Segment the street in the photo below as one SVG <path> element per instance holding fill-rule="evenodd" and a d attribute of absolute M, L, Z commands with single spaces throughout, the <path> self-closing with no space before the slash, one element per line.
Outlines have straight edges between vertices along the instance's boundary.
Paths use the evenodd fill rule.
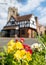
<path fill-rule="evenodd" d="M 12 39 L 16 39 L 14 38 L 0 38 L 0 47 L 7 45 L 7 43 Z M 36 38 L 24 38 L 25 40 L 25 42 L 23 43 L 27 44 L 32 45 L 30 44 L 37 43 L 38 42 Z M 20 38 L 17 39 L 20 40 Z"/>

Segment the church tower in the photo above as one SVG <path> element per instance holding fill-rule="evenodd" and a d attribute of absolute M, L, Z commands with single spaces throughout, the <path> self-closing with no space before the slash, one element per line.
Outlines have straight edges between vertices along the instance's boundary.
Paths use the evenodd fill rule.
<path fill-rule="evenodd" d="M 18 9 L 14 7 L 9 7 L 8 10 L 8 20 L 9 20 L 11 16 L 15 16 L 15 17 L 19 15 L 18 13 Z"/>

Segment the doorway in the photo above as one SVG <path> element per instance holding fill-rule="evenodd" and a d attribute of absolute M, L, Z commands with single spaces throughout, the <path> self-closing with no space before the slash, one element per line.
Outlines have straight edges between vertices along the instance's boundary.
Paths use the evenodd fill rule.
<path fill-rule="evenodd" d="M 10 37 L 10 30 L 7 30 L 5 34 L 6 37 Z"/>

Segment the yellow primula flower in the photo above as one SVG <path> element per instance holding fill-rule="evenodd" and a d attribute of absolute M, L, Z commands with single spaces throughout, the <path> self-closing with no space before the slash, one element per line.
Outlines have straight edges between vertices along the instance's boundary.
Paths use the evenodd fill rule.
<path fill-rule="evenodd" d="M 7 52 L 10 53 L 14 50 L 13 49 L 12 46 L 8 46 Z"/>
<path fill-rule="evenodd" d="M 31 55 L 29 52 L 27 52 L 26 57 L 27 57 L 27 61 L 28 61 L 32 60 Z"/>
<path fill-rule="evenodd" d="M 32 60 L 31 55 L 28 51 L 25 56 L 22 58 L 28 61 Z"/>
<path fill-rule="evenodd" d="M 17 59 L 21 59 L 22 57 L 20 49 L 19 51 L 18 49 L 14 55 L 14 59 L 17 58 Z"/>
<path fill-rule="evenodd" d="M 24 48 L 22 44 L 23 43 L 18 42 L 15 44 L 17 49 L 23 49 Z"/>
<path fill-rule="evenodd" d="M 26 54 L 26 52 L 23 48 L 23 50 L 21 50 L 21 54 L 24 55 Z"/>
<path fill-rule="evenodd" d="M 8 43 L 8 46 L 11 46 L 15 49 L 23 49 L 24 48 L 22 44 L 23 43 L 18 42 L 14 42 L 13 38 L 12 41 L 11 39 Z"/>
<path fill-rule="evenodd" d="M 16 44 L 16 43 L 13 39 L 8 42 L 8 46 L 11 46 L 14 50 L 16 47 L 15 48 Z"/>
<path fill-rule="evenodd" d="M 12 46 L 16 44 L 15 43 L 13 39 L 8 42 L 8 46 Z"/>

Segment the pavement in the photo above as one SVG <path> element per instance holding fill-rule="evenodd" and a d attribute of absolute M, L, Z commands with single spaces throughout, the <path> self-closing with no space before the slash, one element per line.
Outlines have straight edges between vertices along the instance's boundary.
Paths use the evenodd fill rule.
<path fill-rule="evenodd" d="M 11 39 L 15 39 L 17 38 L 7 38 L 3 37 L 2 39 L 0 36 L 0 47 L 7 45 L 7 44 Z M 24 43 L 30 45 L 32 45 L 34 43 L 39 43 L 37 39 L 35 38 L 25 38 L 24 37 L 25 41 Z M 17 39 L 19 40 L 21 39 L 19 38 Z"/>

